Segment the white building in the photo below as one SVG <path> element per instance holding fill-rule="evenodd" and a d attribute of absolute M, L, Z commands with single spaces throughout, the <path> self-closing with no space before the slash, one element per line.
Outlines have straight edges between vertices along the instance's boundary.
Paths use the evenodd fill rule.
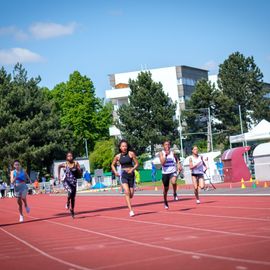
<path fill-rule="evenodd" d="M 176 115 L 177 118 L 179 114 L 179 109 L 185 109 L 185 100 L 189 99 L 193 91 L 194 91 L 196 82 L 201 79 L 208 79 L 208 71 L 203 69 L 196 68 L 187 66 L 174 66 L 170 67 L 152 69 L 148 70 L 152 75 L 152 79 L 157 82 L 162 82 L 164 92 L 168 94 L 171 99 L 178 104 L 178 109 Z M 114 106 L 114 110 L 113 114 L 115 120 L 117 117 L 117 111 L 119 107 L 123 104 L 128 103 L 128 97 L 130 93 L 129 82 L 130 79 L 135 80 L 141 71 L 135 71 L 131 72 L 114 74 L 109 75 L 111 89 L 107 90 L 105 95 L 107 99 L 111 101 Z M 120 136 L 120 131 L 113 125 L 110 129 L 110 136 Z"/>

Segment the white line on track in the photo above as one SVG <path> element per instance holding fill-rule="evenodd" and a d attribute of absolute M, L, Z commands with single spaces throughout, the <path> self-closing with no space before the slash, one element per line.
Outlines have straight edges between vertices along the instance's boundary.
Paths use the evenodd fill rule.
<path fill-rule="evenodd" d="M 241 233 L 231 232 L 220 230 L 208 229 L 200 228 L 189 226 L 180 225 L 170 224 L 155 222 L 145 221 L 132 219 L 120 218 L 107 216 L 101 215 L 102 216 L 98 216 L 98 218 L 102 218 L 116 220 L 132 222 L 145 224 L 162 226 L 175 228 L 179 228 L 191 230 L 206 232 L 216 233 L 234 236 L 248 237 L 253 238 L 270 239 L 270 236 L 264 236 L 248 234 Z"/>
<path fill-rule="evenodd" d="M 70 225 L 52 221 L 44 220 L 44 222 L 46 222 L 73 229 L 105 237 L 112 239 L 126 242 L 141 246 L 157 249 L 168 251 L 170 252 L 182 254 L 194 256 L 199 256 L 207 258 L 222 260 L 236 262 L 247 263 L 259 265 L 263 265 L 270 266 L 270 261 L 265 261 L 253 260 L 237 258 L 224 256 L 214 255 L 205 253 L 189 251 L 178 249 L 171 248 L 159 245 L 152 244 L 138 241 L 124 238 L 108 234 L 90 230 Z"/>
<path fill-rule="evenodd" d="M 262 218 L 242 217 L 232 216 L 216 215 L 208 214 L 190 213 L 175 212 L 174 210 L 173 212 L 167 211 L 160 211 L 157 213 L 168 214 L 175 214 L 180 215 L 195 216 L 206 217 L 223 218 L 234 219 L 241 220 L 258 221 L 270 222 L 270 218 L 266 219 Z M 143 210 L 148 211 L 150 211 L 151 210 L 145 209 Z"/>
<path fill-rule="evenodd" d="M 156 249 L 159 249 L 175 253 L 194 256 L 199 256 L 207 258 L 222 260 L 236 262 L 247 263 L 259 265 L 263 265 L 270 266 L 270 261 L 265 261 L 244 259 L 224 256 L 208 254 L 206 253 L 189 251 L 162 246 L 138 241 L 124 238 L 104 233 L 94 231 L 58 222 L 47 220 L 41 220 L 41 221 L 80 231 L 86 232 L 108 238 L 125 242 L 130 243 L 136 245 L 143 246 Z M 183 228 L 190 229 L 190 227 L 177 225 L 157 223 L 155 222 L 140 221 L 132 219 L 116 218 L 105 216 L 101 217 L 128 221 L 133 222 L 137 222 L 155 225 L 167 226 L 172 227 L 179 227 Z M 262 238 L 267 239 L 268 237 L 259 236 L 255 235 L 248 235 L 239 233 L 235 233 L 223 231 L 194 228 L 191 229 L 195 230 L 213 232 L 225 234 L 230 235 L 236 235 L 240 236 Z M 21 239 L 18 239 L 24 241 L 30 248 L 30 246 L 45 256 L 53 259 L 62 263 L 67 264 L 73 265 L 73 264 L 62 260 L 52 256 L 33 246 L 29 243 Z M 74 264 L 74 268 L 81 269 L 85 269 L 89 270 L 89 268 L 79 266 Z M 34 219 L 39 219 L 38 217 L 28 216 Z M 11 234 L 16 240 L 17 237 Z M 8 232 L 1 228 L 0 229 L 2 230 L 8 233 Z"/>
<path fill-rule="evenodd" d="M 38 248 L 26 241 L 20 238 L 13 234 L 2 228 L 0 228 L 0 229 L 11 237 L 22 243 L 32 249 L 44 256 L 52 260 L 57 262 L 68 266 L 71 267 L 81 270 L 92 270 L 91 268 L 87 268 L 87 267 L 80 266 L 76 264 L 71 263 L 61 259 L 53 256 L 45 252 Z"/>

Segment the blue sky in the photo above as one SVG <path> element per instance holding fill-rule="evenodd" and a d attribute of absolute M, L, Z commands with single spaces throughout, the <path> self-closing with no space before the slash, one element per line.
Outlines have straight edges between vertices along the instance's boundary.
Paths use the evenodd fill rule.
<path fill-rule="evenodd" d="M 41 86 L 52 88 L 58 83 L 68 80 L 69 74 L 76 70 L 90 77 L 94 82 L 98 96 L 104 97 L 106 89 L 109 89 L 108 74 L 113 73 L 139 70 L 143 64 L 149 68 L 154 68 L 178 65 L 187 65 L 209 69 L 211 75 L 217 73 L 218 67 L 232 52 L 239 51 L 246 56 L 254 56 L 256 63 L 264 74 L 264 80 L 270 83 L 270 23 L 269 19 L 270 1 L 225 0 L 221 1 L 200 0 L 176 1 L 151 1 L 95 0 L 89 1 L 85 0 L 33 1 L 28 0 L 22 1 L 1 1 L 0 31 L 0 65 L 11 71 L 15 62 L 20 61 L 27 68 L 30 77 L 40 75 L 42 79 Z"/>

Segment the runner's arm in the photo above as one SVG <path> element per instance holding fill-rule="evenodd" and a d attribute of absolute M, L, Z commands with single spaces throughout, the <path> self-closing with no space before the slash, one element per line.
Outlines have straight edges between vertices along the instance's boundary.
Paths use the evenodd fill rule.
<path fill-rule="evenodd" d="M 113 160 L 112 165 L 111 163 L 111 168 L 115 175 L 115 176 L 119 177 L 120 176 L 116 169 L 115 164 L 116 166 L 117 161 L 119 161 L 119 155 L 116 155 Z"/>
<path fill-rule="evenodd" d="M 10 173 L 10 182 L 13 184 L 15 180 L 14 177 L 14 172 L 13 169 Z"/>
<path fill-rule="evenodd" d="M 162 167 L 166 162 L 166 156 L 165 158 L 162 152 L 160 152 L 159 155 L 160 160 Z"/>
<path fill-rule="evenodd" d="M 58 179 L 61 179 L 60 176 L 61 169 L 65 167 L 63 163 L 59 165 L 58 168 Z"/>
<path fill-rule="evenodd" d="M 139 164 L 135 153 L 131 151 L 130 153 L 129 153 L 131 158 L 132 158 L 134 163 L 135 163 L 133 168 L 131 168 L 130 173 L 134 171 L 138 168 Z"/>

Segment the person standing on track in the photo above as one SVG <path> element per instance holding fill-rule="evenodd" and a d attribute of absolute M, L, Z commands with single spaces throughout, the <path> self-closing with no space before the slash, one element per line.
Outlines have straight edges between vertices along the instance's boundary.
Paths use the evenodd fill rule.
<path fill-rule="evenodd" d="M 27 203 L 27 198 L 26 200 L 28 189 L 26 182 L 28 179 L 31 183 L 31 181 L 28 175 L 23 169 L 20 164 L 19 160 L 15 160 L 13 163 L 13 168 L 14 168 L 10 173 L 10 178 L 11 184 L 14 184 L 15 190 L 15 197 L 17 197 L 17 202 L 19 206 L 19 214 L 20 212 L 19 222 L 23 222 L 24 220 L 22 205 L 24 202 L 25 208 L 27 213 L 30 213 L 30 209 Z"/>
<path fill-rule="evenodd" d="M 81 177 L 82 176 L 81 169 L 79 163 L 74 160 L 72 152 L 68 152 L 66 156 L 66 162 L 59 165 L 58 168 L 58 179 L 61 179 L 60 176 L 61 169 L 64 169 L 64 178 L 62 179 L 64 188 L 65 188 L 68 193 L 66 207 L 67 211 L 69 208 L 72 217 L 74 218 L 75 212 L 74 214 L 75 200 L 77 188 L 77 179 Z"/>
<path fill-rule="evenodd" d="M 163 144 L 163 149 L 160 153 L 160 160 L 162 167 L 162 177 L 163 187 L 164 205 L 165 209 L 169 208 L 167 199 L 167 195 L 169 188 L 170 181 L 172 183 L 174 200 L 177 201 L 179 200 L 177 194 L 177 178 L 178 172 L 182 171 L 182 166 L 174 152 L 171 149 L 170 141 L 166 140 Z"/>
<path fill-rule="evenodd" d="M 137 168 L 139 164 L 138 163 L 135 153 L 131 150 L 131 148 L 129 144 L 126 140 L 121 140 L 119 144 L 119 152 L 120 153 L 115 156 L 111 165 L 111 167 L 113 171 L 117 177 L 121 177 L 121 182 L 123 190 L 124 188 L 126 202 L 129 209 L 129 214 L 131 218 L 135 215 L 131 205 L 131 199 L 133 198 L 134 192 L 135 173 L 134 172 Z M 117 171 L 116 166 L 116 165 L 119 162 L 121 166 L 121 174 Z"/>
<path fill-rule="evenodd" d="M 204 173 L 206 166 L 204 162 L 203 157 L 198 154 L 198 148 L 196 145 L 192 147 L 192 155 L 189 160 L 189 164 L 192 174 L 192 179 L 194 187 L 194 192 L 196 199 L 196 203 L 199 204 L 200 204 L 199 193 L 199 189 L 203 189 L 204 187 Z"/>

